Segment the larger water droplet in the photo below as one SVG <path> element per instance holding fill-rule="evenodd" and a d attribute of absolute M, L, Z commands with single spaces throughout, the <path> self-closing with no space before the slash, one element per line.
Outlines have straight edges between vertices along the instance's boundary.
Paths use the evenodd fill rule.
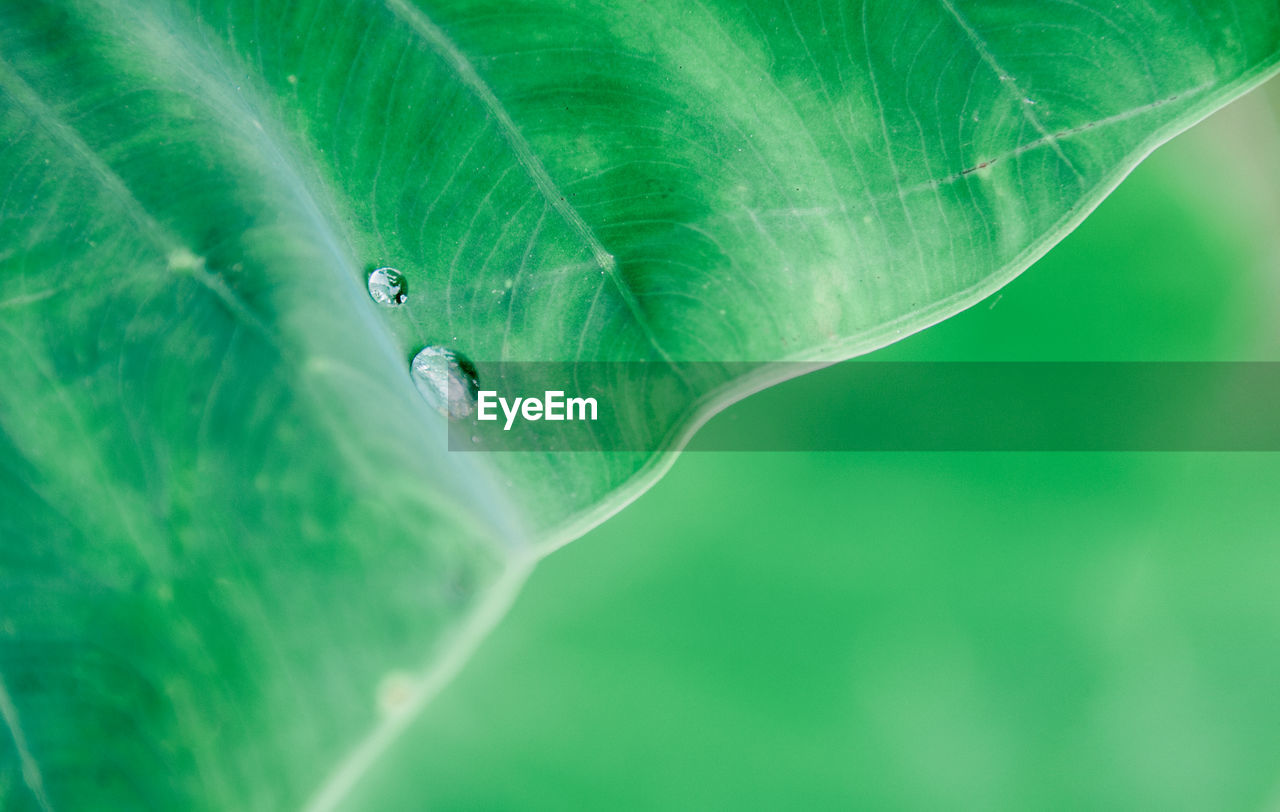
<path fill-rule="evenodd" d="M 451 350 L 437 346 L 427 346 L 414 357 L 411 366 L 411 374 L 415 384 L 426 400 L 446 416 L 455 419 L 466 417 L 474 412 L 479 385 L 477 372 L 469 360 Z"/>
<path fill-rule="evenodd" d="M 369 275 L 367 282 L 369 294 L 376 302 L 385 306 L 393 307 L 404 303 L 407 299 L 407 287 L 404 276 L 394 268 L 384 267 L 373 270 Z"/>

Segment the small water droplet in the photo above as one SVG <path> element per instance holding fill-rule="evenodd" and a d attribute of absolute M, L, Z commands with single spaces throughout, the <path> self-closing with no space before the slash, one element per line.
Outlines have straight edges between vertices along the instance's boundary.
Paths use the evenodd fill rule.
<path fill-rule="evenodd" d="M 407 286 L 404 276 L 398 270 L 388 267 L 382 267 L 372 271 L 369 275 L 367 283 L 369 293 L 375 302 L 387 306 L 396 306 L 404 303 L 407 299 Z"/>
<path fill-rule="evenodd" d="M 451 350 L 437 346 L 427 346 L 414 357 L 411 366 L 411 374 L 415 384 L 426 400 L 443 414 L 453 419 L 466 417 L 474 412 L 479 385 L 477 373 L 473 364 L 466 358 Z"/>

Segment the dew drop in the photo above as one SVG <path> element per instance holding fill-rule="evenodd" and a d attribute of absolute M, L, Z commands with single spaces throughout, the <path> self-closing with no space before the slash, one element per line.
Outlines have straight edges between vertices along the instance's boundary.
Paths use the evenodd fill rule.
<path fill-rule="evenodd" d="M 372 271 L 369 275 L 367 283 L 369 293 L 375 302 L 385 306 L 393 307 L 404 303 L 407 299 L 407 286 L 404 276 L 398 270 L 388 267 L 382 267 Z"/>
<path fill-rule="evenodd" d="M 474 411 L 479 387 L 478 377 L 473 364 L 464 357 L 453 351 L 439 346 L 427 346 L 416 355 L 411 364 L 411 374 L 415 384 L 426 400 L 444 415 L 453 419 L 467 417 Z"/>

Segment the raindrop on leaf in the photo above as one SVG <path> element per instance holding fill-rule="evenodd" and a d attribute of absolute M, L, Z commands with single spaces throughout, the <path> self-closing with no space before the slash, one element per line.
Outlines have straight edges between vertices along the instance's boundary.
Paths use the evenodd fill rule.
<path fill-rule="evenodd" d="M 382 267 L 370 272 L 367 282 L 368 290 L 374 301 L 384 306 L 393 307 L 404 303 L 407 299 L 407 286 L 404 276 L 398 270 L 388 267 Z"/>
<path fill-rule="evenodd" d="M 443 414 L 453 420 L 469 416 L 475 409 L 479 383 L 474 365 L 464 357 L 449 349 L 437 346 L 428 346 L 419 352 L 411 362 L 411 374 L 417 388 L 428 402 Z"/>

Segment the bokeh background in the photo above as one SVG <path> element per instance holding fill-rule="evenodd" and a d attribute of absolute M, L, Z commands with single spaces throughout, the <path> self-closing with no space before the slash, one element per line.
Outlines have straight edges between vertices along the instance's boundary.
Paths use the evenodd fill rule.
<path fill-rule="evenodd" d="M 515 810 L 642 809 L 1280 809 L 1280 454 L 696 453 L 681 456 L 668 476 L 621 514 L 543 562 L 507 617 L 462 672 L 367 779 L 354 801 L 355 808 Z M 1009 287 L 966 313 L 876 354 L 885 360 L 1280 360 L 1280 86 L 1273 82 L 1157 151 L 1083 226 Z M 797 406 L 784 385 L 765 393 L 777 421 Z"/>

